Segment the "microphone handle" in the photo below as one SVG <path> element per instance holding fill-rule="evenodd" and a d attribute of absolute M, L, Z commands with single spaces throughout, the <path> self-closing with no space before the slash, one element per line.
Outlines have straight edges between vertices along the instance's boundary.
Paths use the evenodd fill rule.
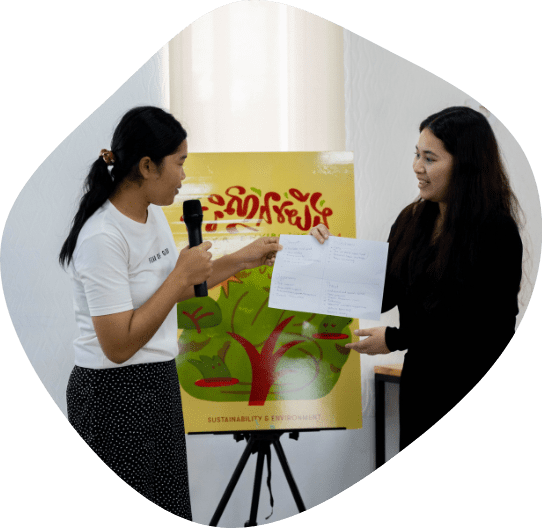
<path fill-rule="evenodd" d="M 190 248 L 198 246 L 202 243 L 202 236 L 201 229 L 195 229 L 191 228 L 188 233 L 189 237 L 189 246 Z M 202 283 L 194 286 L 195 297 L 207 297 L 208 293 L 207 282 Z"/>
<path fill-rule="evenodd" d="M 190 229 L 189 231 L 188 229 L 189 247 L 192 248 L 198 246 L 202 243 L 202 236 L 201 229 Z"/>
<path fill-rule="evenodd" d="M 194 286 L 195 297 L 207 297 L 208 295 L 207 282 L 202 283 Z"/>

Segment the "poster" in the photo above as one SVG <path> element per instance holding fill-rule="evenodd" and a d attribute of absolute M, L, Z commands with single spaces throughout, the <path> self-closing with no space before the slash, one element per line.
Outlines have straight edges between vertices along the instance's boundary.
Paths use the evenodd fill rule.
<path fill-rule="evenodd" d="M 177 305 L 179 333 L 179 353 L 176 359 L 182 398 L 186 431 L 190 433 L 286 429 L 361 428 L 360 356 L 343 346 L 352 341 L 352 331 L 358 327 L 358 319 L 268 308 L 268 300 L 272 268 L 265 266 L 241 272 L 209 290 L 209 297 L 190 299 Z M 186 178 L 174 204 L 164 209 L 179 251 L 188 244 L 187 230 L 182 218 L 182 201 L 199 198 L 203 208 L 202 239 L 211 241 L 214 259 L 243 247 L 258 237 L 288 234 L 309 236 L 310 229 L 323 222 L 334 235 L 355 238 L 355 224 L 353 154 L 349 152 L 278 152 L 274 153 L 190 153 L 185 165 Z"/>

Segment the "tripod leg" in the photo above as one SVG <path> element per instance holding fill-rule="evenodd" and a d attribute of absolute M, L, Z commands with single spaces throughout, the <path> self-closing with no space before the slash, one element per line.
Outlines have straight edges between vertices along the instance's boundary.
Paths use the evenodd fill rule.
<path fill-rule="evenodd" d="M 252 501 L 249 521 L 244 524 L 245 527 L 257 526 L 257 517 L 262 477 L 266 445 L 259 439 L 258 449 L 256 470 L 254 484 Z M 267 449 L 271 449 L 269 445 Z"/>
<path fill-rule="evenodd" d="M 279 439 L 274 439 L 274 446 L 279 459 L 286 477 L 297 506 L 300 512 L 306 511 L 302 498 L 299 492 L 299 490 L 293 477 L 282 447 Z"/>
<path fill-rule="evenodd" d="M 210 522 L 210 526 L 217 526 L 218 523 L 230 498 L 253 449 L 255 440 L 252 436 L 248 441 L 248 442 L 228 485 L 214 514 Z"/>

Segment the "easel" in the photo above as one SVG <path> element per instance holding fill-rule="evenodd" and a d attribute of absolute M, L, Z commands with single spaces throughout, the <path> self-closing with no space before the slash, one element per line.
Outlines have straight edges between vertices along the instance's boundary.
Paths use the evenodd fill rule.
<path fill-rule="evenodd" d="M 210 522 L 210 526 L 217 526 L 219 521 L 249 458 L 252 454 L 257 453 L 257 460 L 250 516 L 249 520 L 243 525 L 246 527 L 257 526 L 257 516 L 261 485 L 264 461 L 265 457 L 267 458 L 270 477 L 270 446 L 274 447 L 287 480 L 299 511 L 302 512 L 306 510 L 302 499 L 281 445 L 280 438 L 284 433 L 289 433 L 291 438 L 297 440 L 299 436 L 299 430 L 263 430 L 232 433 L 236 442 L 246 439 L 247 444 L 217 508 Z"/>

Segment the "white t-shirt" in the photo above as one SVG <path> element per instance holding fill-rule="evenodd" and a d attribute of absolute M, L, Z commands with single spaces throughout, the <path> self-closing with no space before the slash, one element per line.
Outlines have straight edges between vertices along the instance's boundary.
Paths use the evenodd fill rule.
<path fill-rule="evenodd" d="M 145 224 L 134 221 L 118 211 L 108 199 L 87 221 L 80 232 L 69 269 L 73 282 L 75 315 L 80 335 L 74 342 L 76 365 L 95 369 L 112 368 L 142 363 L 167 361 L 175 358 L 178 352 L 176 307 L 172 310 L 150 341 L 127 361 L 121 364 L 112 363 L 101 350 L 94 328 L 91 317 L 118 313 L 139 308 L 156 292 L 175 266 L 178 256 L 172 233 L 161 207 L 150 205 L 148 209 L 148 218 Z"/>

